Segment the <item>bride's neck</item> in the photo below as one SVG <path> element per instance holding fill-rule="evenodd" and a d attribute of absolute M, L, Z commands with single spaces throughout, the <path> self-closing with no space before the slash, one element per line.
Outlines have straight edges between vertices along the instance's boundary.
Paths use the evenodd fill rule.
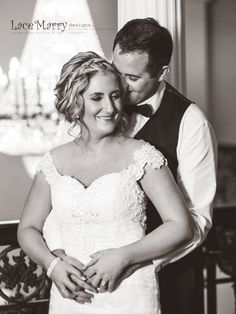
<path fill-rule="evenodd" d="M 103 149 L 109 145 L 110 145 L 118 140 L 117 135 L 116 137 L 113 133 L 108 135 L 102 136 L 97 136 L 92 134 L 88 132 L 82 132 L 80 138 L 75 140 L 75 143 L 81 146 L 82 146 L 83 149 L 88 152 L 96 152 L 97 155 L 99 152 L 105 150 Z"/>

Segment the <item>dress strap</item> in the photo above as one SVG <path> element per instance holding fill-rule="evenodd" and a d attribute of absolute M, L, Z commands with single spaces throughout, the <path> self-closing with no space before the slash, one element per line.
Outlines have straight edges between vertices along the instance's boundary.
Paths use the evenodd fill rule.
<path fill-rule="evenodd" d="M 145 143 L 142 147 L 134 152 L 134 158 L 136 167 L 136 180 L 140 180 L 143 176 L 145 172 L 145 166 L 147 165 L 151 167 L 153 169 L 159 169 L 163 166 L 167 166 L 168 164 L 167 160 L 162 153 L 149 143 Z"/>
<path fill-rule="evenodd" d="M 36 174 L 40 172 L 41 171 L 44 173 L 46 181 L 51 185 L 60 177 L 60 175 L 53 163 L 53 160 L 51 155 L 50 152 L 47 152 L 41 159 L 37 167 Z"/>

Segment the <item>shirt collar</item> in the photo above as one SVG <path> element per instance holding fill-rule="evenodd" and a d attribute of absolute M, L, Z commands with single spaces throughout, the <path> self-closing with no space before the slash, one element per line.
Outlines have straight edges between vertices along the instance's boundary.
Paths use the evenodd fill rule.
<path fill-rule="evenodd" d="M 153 110 L 153 114 L 157 111 L 161 103 L 166 86 L 166 84 L 164 80 L 161 81 L 156 93 L 150 97 L 150 98 L 139 104 L 137 105 L 139 106 L 147 103 L 151 105 Z"/>

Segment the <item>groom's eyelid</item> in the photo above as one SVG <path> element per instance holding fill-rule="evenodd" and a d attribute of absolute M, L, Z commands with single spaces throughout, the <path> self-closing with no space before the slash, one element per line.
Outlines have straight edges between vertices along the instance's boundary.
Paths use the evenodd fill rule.
<path fill-rule="evenodd" d="M 138 79 L 142 77 L 136 75 L 130 74 L 125 74 L 126 78 L 127 77 Z"/>

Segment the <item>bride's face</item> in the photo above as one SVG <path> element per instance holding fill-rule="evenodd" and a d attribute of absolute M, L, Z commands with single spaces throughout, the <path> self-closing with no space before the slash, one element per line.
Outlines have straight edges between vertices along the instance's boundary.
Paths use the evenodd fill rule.
<path fill-rule="evenodd" d="M 122 108 L 122 102 L 120 89 L 118 80 L 115 75 L 110 72 L 103 73 L 96 73 L 90 80 L 89 86 L 83 94 L 84 102 L 84 108 L 83 123 L 87 128 L 91 134 L 98 136 L 103 136 L 111 134 L 115 129 L 119 120 L 121 114 Z"/>

